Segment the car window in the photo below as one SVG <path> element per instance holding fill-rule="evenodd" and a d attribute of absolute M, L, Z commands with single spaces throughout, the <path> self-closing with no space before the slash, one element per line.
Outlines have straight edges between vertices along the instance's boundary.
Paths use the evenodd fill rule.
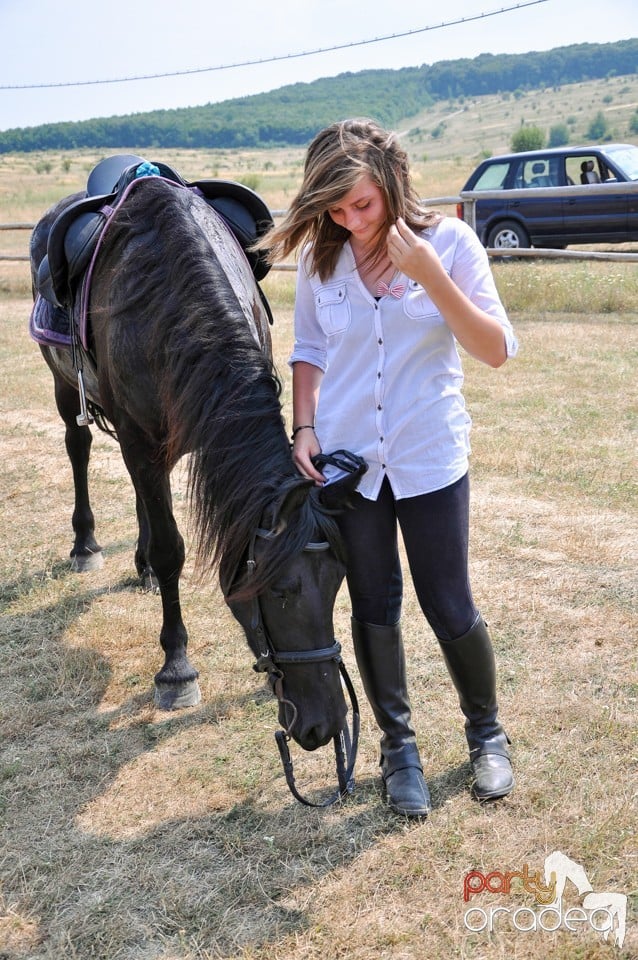
<path fill-rule="evenodd" d="M 499 189 L 503 187 L 509 167 L 509 163 L 505 162 L 503 163 L 496 163 L 488 165 L 478 179 L 473 189 L 478 190 L 486 190 Z"/>
<path fill-rule="evenodd" d="M 556 168 L 555 163 L 550 167 L 550 158 L 546 159 L 537 159 L 528 159 L 523 162 L 520 176 L 521 178 L 521 187 L 539 188 L 559 185 L 556 176 Z"/>
<path fill-rule="evenodd" d="M 628 179 L 634 181 L 638 180 L 638 147 L 628 145 L 627 147 L 616 150 L 609 151 L 609 159 L 626 175 Z"/>
<path fill-rule="evenodd" d="M 609 172 L 601 161 L 600 158 L 594 155 L 581 154 L 579 155 L 566 157 L 566 167 L 568 182 L 575 185 L 588 184 L 604 182 L 609 176 Z"/>

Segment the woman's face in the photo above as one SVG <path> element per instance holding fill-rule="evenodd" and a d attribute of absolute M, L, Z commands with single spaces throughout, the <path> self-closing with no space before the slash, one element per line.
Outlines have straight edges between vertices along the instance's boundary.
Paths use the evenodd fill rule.
<path fill-rule="evenodd" d="M 372 180 L 367 173 L 338 203 L 329 208 L 328 212 L 332 220 L 338 225 L 348 230 L 358 245 L 366 245 L 375 240 L 386 221 L 386 210 L 384 198 L 382 191 Z"/>

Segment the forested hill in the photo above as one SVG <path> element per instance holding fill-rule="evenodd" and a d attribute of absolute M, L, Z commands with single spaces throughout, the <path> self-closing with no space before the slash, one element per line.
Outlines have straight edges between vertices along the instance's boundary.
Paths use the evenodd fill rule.
<path fill-rule="evenodd" d="M 517 55 L 484 54 L 472 59 L 462 59 L 394 70 L 369 70 L 306 83 L 292 84 L 271 92 L 201 106 L 12 129 L 0 133 L 0 152 L 87 148 L 228 148 L 306 144 L 320 127 L 346 116 L 372 116 L 391 128 L 420 112 L 435 100 L 484 95 L 555 86 L 638 72 L 638 38 L 606 44 L 582 44 Z"/>

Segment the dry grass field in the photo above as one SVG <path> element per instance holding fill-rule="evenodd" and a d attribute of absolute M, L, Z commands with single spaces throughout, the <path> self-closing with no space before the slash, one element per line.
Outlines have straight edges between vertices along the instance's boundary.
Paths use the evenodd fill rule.
<path fill-rule="evenodd" d="M 303 808 L 288 793 L 275 746 L 276 707 L 255 673 L 241 630 L 224 607 L 216 584 L 197 581 L 189 553 L 183 584 L 184 613 L 203 692 L 201 707 L 166 715 L 154 710 L 150 684 L 159 664 L 159 597 L 141 592 L 134 578 L 135 513 L 132 490 L 114 441 L 97 433 L 91 468 L 92 498 L 107 562 L 100 572 L 79 577 L 69 570 L 71 481 L 48 371 L 25 330 L 30 306 L 26 263 L 0 263 L 0 476 L 2 555 L 0 559 L 0 959 L 9 960 L 440 960 L 635 960 L 638 955 L 638 851 L 636 842 L 638 562 L 638 272 L 635 264 L 496 262 L 495 276 L 522 343 L 520 356 L 497 372 L 466 359 L 466 395 L 473 420 L 472 576 L 476 597 L 490 626 L 497 651 L 502 715 L 511 737 L 518 784 L 509 799 L 483 806 L 470 799 L 462 719 L 437 646 L 407 585 L 404 622 L 414 716 L 435 808 L 427 822 L 412 823 L 390 815 L 382 804 L 377 769 L 377 733 L 352 662 L 345 591 L 338 598 L 334 623 L 362 705 L 362 741 L 354 796 L 323 813 Z M 502 876 L 466 903 L 463 884 L 468 873 L 537 872 L 553 851 L 562 851 L 585 869 L 594 890 L 627 895 L 627 925 L 622 948 L 602 936 L 607 914 L 552 931 L 538 919 L 541 906 L 519 878 L 504 893 Z M 36 174 L 33 157 L 0 158 L 2 221 L 31 221 L 54 199 L 77 188 L 97 156 L 50 157 L 51 170 Z M 233 176 L 256 171 L 271 207 L 284 206 L 300 166 L 298 153 L 255 155 L 170 158 L 189 175 Z M 264 283 L 275 313 L 275 350 L 289 419 L 288 351 L 291 343 L 292 275 L 272 272 Z M 312 792 L 333 785 L 332 759 L 326 750 L 310 755 L 294 752 L 299 786 Z M 456 160 L 431 161 L 432 196 L 454 191 Z M 176 512 L 188 542 L 185 468 L 180 464 L 173 477 Z M 580 904 L 575 886 L 566 885 L 562 913 Z M 494 907 L 492 930 L 480 929 Z"/>

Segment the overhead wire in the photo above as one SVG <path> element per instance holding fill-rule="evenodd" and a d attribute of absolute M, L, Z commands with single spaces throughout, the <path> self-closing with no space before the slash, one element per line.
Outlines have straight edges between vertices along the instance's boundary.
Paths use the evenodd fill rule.
<path fill-rule="evenodd" d="M 15 84 L 0 84 L 0 90 L 41 89 L 102 85 L 175 77 L 214 72 L 303 58 L 344 49 L 348 49 L 411 36 L 492 17 L 544 3 L 550 0 L 525 0 L 527 1 L 502 8 L 423 27 L 363 40 L 346 42 L 330 46 L 299 52 L 241 61 L 233 63 L 148 74 L 143 74 L 123 77 L 86 80 Z"/>

